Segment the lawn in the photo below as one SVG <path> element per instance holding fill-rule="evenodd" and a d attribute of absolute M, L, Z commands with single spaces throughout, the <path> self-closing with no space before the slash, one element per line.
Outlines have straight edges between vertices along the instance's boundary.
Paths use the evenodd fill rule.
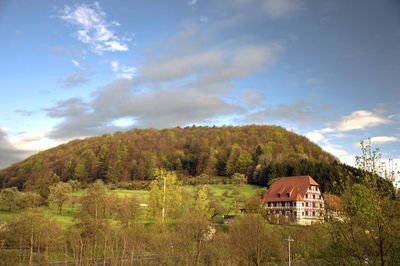
<path fill-rule="evenodd" d="M 73 218 L 77 213 L 79 209 L 80 205 L 79 203 L 72 204 L 71 202 L 68 202 L 63 206 L 61 214 L 55 209 L 46 209 L 47 212 L 65 228 L 73 224 Z M 229 184 L 213 184 L 209 185 L 213 190 L 215 194 L 214 195 L 219 198 L 222 205 L 226 208 L 232 205 L 232 197 L 230 192 L 234 189 L 234 186 Z M 138 199 L 139 203 L 148 203 L 149 191 L 147 190 L 127 190 L 118 189 L 110 191 L 122 198 L 134 196 Z M 246 184 L 239 187 L 244 197 L 247 199 L 256 194 L 256 191 L 261 187 L 253 185 Z M 14 211 L 11 212 L 0 210 L 0 222 L 6 222 L 14 216 L 19 214 Z M 196 192 L 196 186 L 191 186 L 187 185 L 183 187 L 183 188 L 186 193 L 194 196 Z M 71 196 L 79 197 L 84 195 L 85 190 L 78 190 L 70 193 Z M 230 214 L 234 214 L 233 209 Z"/>

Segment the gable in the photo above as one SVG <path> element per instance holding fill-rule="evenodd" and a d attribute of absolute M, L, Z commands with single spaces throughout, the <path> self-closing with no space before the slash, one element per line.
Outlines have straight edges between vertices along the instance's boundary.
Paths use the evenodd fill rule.
<path fill-rule="evenodd" d="M 282 177 L 275 181 L 269 188 L 267 193 L 263 196 L 263 200 L 267 202 L 275 202 L 296 201 L 303 201 L 306 193 L 308 189 L 311 185 L 320 187 L 319 185 L 312 177 L 308 176 L 297 176 L 293 177 Z"/>

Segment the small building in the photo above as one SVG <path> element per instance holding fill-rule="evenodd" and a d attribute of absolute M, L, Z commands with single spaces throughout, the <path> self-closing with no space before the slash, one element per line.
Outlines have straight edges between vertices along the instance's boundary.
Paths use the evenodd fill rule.
<path fill-rule="evenodd" d="M 328 219 L 337 219 L 342 220 L 343 218 L 343 214 L 344 205 L 340 197 L 330 194 L 324 194 L 323 196 L 325 200 L 325 203 L 326 215 Z"/>
<path fill-rule="evenodd" d="M 260 197 L 264 203 L 265 201 L 265 207 L 269 215 L 273 217 L 285 217 L 287 222 L 291 223 L 302 224 L 304 225 L 322 221 L 325 213 L 324 199 L 318 183 L 311 176 L 295 176 L 291 177 L 281 177 L 271 184 L 267 193 Z"/>

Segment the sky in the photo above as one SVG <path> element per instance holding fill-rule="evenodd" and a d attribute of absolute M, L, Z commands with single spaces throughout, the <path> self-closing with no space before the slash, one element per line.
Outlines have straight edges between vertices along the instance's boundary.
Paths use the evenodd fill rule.
<path fill-rule="evenodd" d="M 354 165 L 354 155 L 360 154 L 360 141 L 370 138 L 374 147 L 379 147 L 383 157 L 400 162 L 400 1 L 344 0 L 178 0 L 92 1 L 34 0 L 0 0 L 0 123 L 0 168 L 6 167 L 42 150 L 76 139 L 139 128 L 164 128 L 193 125 L 213 126 L 258 124 L 263 125 L 279 125 L 306 137 L 347 164 Z"/>

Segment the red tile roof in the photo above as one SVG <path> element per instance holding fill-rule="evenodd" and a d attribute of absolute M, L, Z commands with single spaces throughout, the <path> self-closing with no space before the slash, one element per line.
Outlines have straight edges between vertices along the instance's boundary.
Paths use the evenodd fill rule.
<path fill-rule="evenodd" d="M 295 176 L 293 177 L 282 177 L 278 179 L 269 187 L 268 192 L 264 195 L 262 199 L 266 202 L 276 202 L 299 201 L 303 201 L 306 193 L 310 185 L 320 186 L 312 177 L 308 176 Z"/>
<path fill-rule="evenodd" d="M 340 197 L 339 197 L 335 195 L 329 194 L 325 194 L 324 192 L 323 196 L 324 198 L 328 209 L 336 211 L 342 211 L 343 209 L 343 203 Z"/>

